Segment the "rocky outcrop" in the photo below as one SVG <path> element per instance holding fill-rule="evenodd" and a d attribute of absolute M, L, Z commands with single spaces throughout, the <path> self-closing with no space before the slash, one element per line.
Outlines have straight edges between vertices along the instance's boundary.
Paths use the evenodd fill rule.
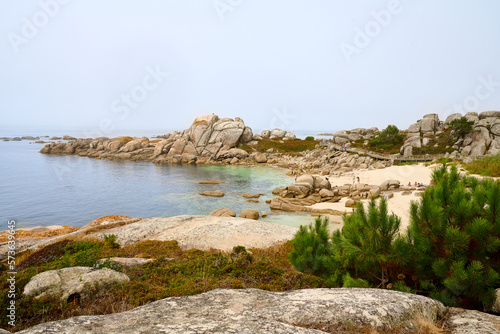
<path fill-rule="evenodd" d="M 128 276 L 124 274 L 107 268 L 97 269 L 90 267 L 71 267 L 43 272 L 31 278 L 24 288 L 23 294 L 38 298 L 52 296 L 60 299 L 66 301 L 70 299 L 86 298 L 91 294 L 94 289 L 100 289 L 113 284 L 128 282 L 129 280 Z"/>
<path fill-rule="evenodd" d="M 153 302 L 126 312 L 99 316 L 85 316 L 41 324 L 19 332 L 23 334 L 46 333 L 79 333 L 88 332 L 133 334 L 138 333 L 244 333 L 252 334 L 301 333 L 324 333 L 313 328 L 323 325 L 342 324 L 352 327 L 370 326 L 381 329 L 385 327 L 406 331 L 418 329 L 417 318 L 430 322 L 434 321 L 446 310 L 441 303 L 426 297 L 393 291 L 378 289 L 310 289 L 281 292 L 272 292 L 254 289 L 236 290 L 219 289 L 197 295 L 185 297 L 173 297 Z"/>

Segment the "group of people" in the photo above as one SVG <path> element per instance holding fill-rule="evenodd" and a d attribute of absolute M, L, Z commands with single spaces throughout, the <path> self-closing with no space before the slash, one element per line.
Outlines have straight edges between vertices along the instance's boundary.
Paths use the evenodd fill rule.
<path fill-rule="evenodd" d="M 417 181 L 415 181 L 413 186 L 416 187 L 421 187 L 426 186 L 422 183 L 418 183 Z M 411 187 L 412 186 L 411 182 L 409 182 L 408 185 L 408 187 Z"/>
<path fill-rule="evenodd" d="M 353 186 L 356 182 L 357 180 L 358 185 L 360 183 L 360 179 L 358 175 L 358 177 L 354 176 L 353 179 Z"/>

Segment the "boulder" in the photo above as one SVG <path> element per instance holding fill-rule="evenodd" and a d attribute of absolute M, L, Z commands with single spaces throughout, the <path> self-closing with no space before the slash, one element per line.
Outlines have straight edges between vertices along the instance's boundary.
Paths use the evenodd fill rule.
<path fill-rule="evenodd" d="M 421 131 L 425 133 L 434 132 L 436 131 L 436 126 L 437 128 L 438 122 L 434 119 L 436 118 L 425 118 L 425 115 L 424 118 L 419 122 Z"/>
<path fill-rule="evenodd" d="M 294 134 L 290 132 L 286 132 L 285 136 L 282 138 L 285 140 L 295 140 L 296 138 L 295 134 Z"/>
<path fill-rule="evenodd" d="M 214 191 L 204 191 L 199 193 L 200 195 L 214 197 L 222 197 L 226 194 L 225 193 L 221 191 L 216 190 Z"/>
<path fill-rule="evenodd" d="M 254 158 L 257 163 L 265 163 L 267 162 L 267 158 L 265 154 L 263 153 L 258 153 L 254 155 Z"/>
<path fill-rule="evenodd" d="M 473 310 L 467 310 L 456 308 L 448 308 L 449 317 L 448 324 L 452 329 L 451 334 L 489 334 L 500 333 L 500 317 L 485 313 Z"/>
<path fill-rule="evenodd" d="M 257 210 L 251 209 L 242 210 L 239 216 L 240 218 L 244 218 L 249 219 L 258 220 L 259 216 L 259 212 Z"/>
<path fill-rule="evenodd" d="M 483 111 L 485 112 L 481 112 L 478 116 L 480 120 L 487 118 L 491 118 L 489 117 L 496 118 L 500 118 L 500 111 Z"/>
<path fill-rule="evenodd" d="M 245 198 L 258 198 L 262 195 L 264 195 L 259 193 L 257 194 L 242 193 L 244 194 L 242 196 Z"/>
<path fill-rule="evenodd" d="M 37 298 L 52 296 L 60 299 L 66 301 L 73 298 L 86 298 L 96 288 L 104 288 L 109 285 L 127 282 L 129 281 L 128 275 L 106 268 L 100 269 L 96 269 L 92 267 L 71 267 L 43 272 L 31 278 L 24 288 L 23 294 Z"/>
<path fill-rule="evenodd" d="M 183 153 L 185 146 L 186 148 L 186 143 L 184 139 L 177 139 L 173 144 L 170 149 L 168 153 L 169 158 L 170 157 L 178 155 L 180 155 Z"/>
<path fill-rule="evenodd" d="M 330 190 L 326 189 L 322 189 L 319 191 L 319 195 L 323 198 L 328 197 L 332 197 L 334 196 L 334 192 Z"/>
<path fill-rule="evenodd" d="M 383 190 L 396 189 L 400 187 L 400 181 L 396 180 L 386 180 L 380 185 L 380 189 Z"/>
<path fill-rule="evenodd" d="M 286 135 L 287 131 L 280 129 L 276 128 L 270 131 L 270 137 L 281 138 L 282 138 Z"/>
<path fill-rule="evenodd" d="M 310 195 L 313 191 L 313 187 L 308 183 L 303 183 L 297 182 L 297 183 L 290 185 L 287 189 L 289 193 L 293 193 L 294 197 L 299 198 L 304 198 Z M 283 196 L 281 197 L 285 197 L 287 196 Z"/>
<path fill-rule="evenodd" d="M 356 207 L 357 203 L 358 202 L 352 199 L 348 199 L 345 203 L 345 207 Z"/>
<path fill-rule="evenodd" d="M 263 130 L 261 133 L 262 138 L 266 138 L 266 139 L 270 137 L 271 133 L 271 131 L 269 130 Z"/>
<path fill-rule="evenodd" d="M 82 316 L 62 320 L 43 323 L 17 333 L 24 334 L 47 333 L 77 333 L 90 332 L 132 334 L 139 333 L 213 333 L 270 334 L 302 334 L 325 333 L 316 328 L 323 324 L 341 324 L 349 328 L 369 325 L 382 331 L 386 328 L 400 329 L 401 332 L 416 331 L 418 319 L 433 323 L 444 313 L 445 307 L 439 302 L 423 296 L 382 289 L 361 289 L 351 288 L 329 289 L 324 288 L 276 292 L 254 289 L 218 289 L 192 296 L 172 297 L 149 303 L 125 312 L 106 315 Z"/>
<path fill-rule="evenodd" d="M 446 124 L 450 124 L 449 123 L 456 119 L 460 119 L 462 116 L 463 115 L 459 113 L 456 113 L 449 115 L 446 119 L 444 123 Z"/>
<path fill-rule="evenodd" d="M 236 217 L 236 214 L 234 210 L 227 208 L 221 208 L 219 209 L 214 210 L 208 215 L 212 216 L 221 217 Z"/>
<path fill-rule="evenodd" d="M 296 181 L 296 183 L 306 183 L 310 185 L 312 187 L 314 187 L 315 180 L 313 176 L 308 174 L 304 174 L 304 175 L 299 176 Z"/>

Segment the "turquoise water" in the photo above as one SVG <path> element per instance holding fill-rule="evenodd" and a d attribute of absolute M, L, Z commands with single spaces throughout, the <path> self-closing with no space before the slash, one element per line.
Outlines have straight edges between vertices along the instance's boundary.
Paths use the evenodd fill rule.
<path fill-rule="evenodd" d="M 0 211 L 5 225 L 10 218 L 16 220 L 18 227 L 44 226 L 60 224 L 79 227 L 101 216 L 119 214 L 137 217 L 167 217 L 186 214 L 198 214 L 205 215 L 218 208 L 227 207 L 239 212 L 244 209 L 255 209 L 261 212 L 270 212 L 269 206 L 264 200 L 273 198 L 272 189 L 286 185 L 294 181 L 285 175 L 286 170 L 262 166 L 247 167 L 240 166 L 158 165 L 148 162 L 115 161 L 91 159 L 85 157 L 48 155 L 37 153 L 44 145 L 22 142 L 0 142 Z M 285 215 L 271 215 L 264 220 L 286 225 L 297 226 L 310 223 L 313 219 L 308 215 L 289 214 Z M 197 193 L 205 190 L 222 190 L 226 195 L 221 198 L 204 197 Z M 249 203 L 241 195 L 245 192 L 266 194 L 259 198 L 259 203 Z M 200 185 L 199 180 L 218 179 L 226 183 L 215 185 Z"/>

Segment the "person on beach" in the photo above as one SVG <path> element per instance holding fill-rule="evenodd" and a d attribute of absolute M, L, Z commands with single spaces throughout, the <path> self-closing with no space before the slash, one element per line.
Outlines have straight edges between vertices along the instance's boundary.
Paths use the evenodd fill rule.
<path fill-rule="evenodd" d="M 353 185 L 354 185 L 356 181 L 356 177 L 354 175 L 353 180 Z"/>
<path fill-rule="evenodd" d="M 360 183 L 360 179 L 358 175 L 357 180 L 358 185 Z"/>

